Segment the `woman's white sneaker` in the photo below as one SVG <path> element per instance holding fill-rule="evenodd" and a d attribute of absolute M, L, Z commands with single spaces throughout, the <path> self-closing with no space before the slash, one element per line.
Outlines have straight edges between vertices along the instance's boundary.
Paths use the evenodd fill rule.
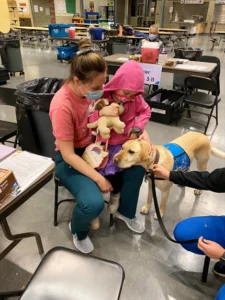
<path fill-rule="evenodd" d="M 72 234 L 73 238 L 73 242 L 76 248 L 76 249 L 85 254 L 89 254 L 89 253 L 93 252 L 94 248 L 93 244 L 88 236 L 84 239 L 82 240 L 78 240 L 77 234 Z M 69 225 L 70 233 L 71 231 L 71 223 L 70 221 Z"/>
<path fill-rule="evenodd" d="M 108 212 L 113 214 L 117 211 L 119 207 L 120 193 L 116 194 L 111 193 L 110 198 L 108 204 Z"/>
<path fill-rule="evenodd" d="M 142 234 L 145 230 L 145 225 L 136 217 L 132 219 L 127 218 L 119 213 L 117 212 L 116 211 L 115 215 L 117 218 L 125 222 L 128 228 L 134 232 L 137 233 Z"/>
<path fill-rule="evenodd" d="M 78 240 L 77 234 L 74 234 L 73 237 L 73 242 L 76 248 L 81 252 L 85 254 L 89 254 L 89 253 L 93 252 L 94 248 L 94 247 L 89 237 L 88 236 L 84 239 L 82 240 Z"/>

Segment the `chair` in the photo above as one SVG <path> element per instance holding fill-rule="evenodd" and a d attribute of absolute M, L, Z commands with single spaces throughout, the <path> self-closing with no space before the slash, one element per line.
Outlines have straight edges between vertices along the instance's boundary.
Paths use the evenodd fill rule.
<path fill-rule="evenodd" d="M 217 87 L 218 97 L 220 94 L 220 72 L 221 66 L 220 59 L 218 57 L 214 56 L 207 56 L 205 55 L 200 58 L 201 63 L 202 62 L 215 63 L 217 64 L 217 66 L 214 70 L 210 75 L 209 77 L 215 79 L 217 83 Z M 214 94 L 215 96 L 215 93 Z"/>
<path fill-rule="evenodd" d="M 14 148 L 16 148 L 18 140 L 17 129 L 17 124 L 15 123 L 2 120 L 0 120 L 0 143 L 5 144 L 5 142 L 14 144 Z M 16 107 L 16 100 L 15 89 L 7 88 L 0 88 L 0 105 L 4 105 L 9 106 Z M 15 141 L 13 142 L 9 141 L 10 138 L 14 137 L 15 135 Z"/>
<path fill-rule="evenodd" d="M 182 119 L 188 120 L 192 122 L 200 125 L 205 127 L 204 134 L 206 134 L 212 116 L 216 119 L 216 124 L 215 129 L 218 124 L 218 103 L 221 101 L 218 97 L 217 83 L 214 79 L 197 76 L 188 76 L 185 80 L 185 85 L 186 95 L 185 104 L 186 108 L 185 109 L 188 113 L 189 118 L 182 117 Z M 195 121 L 191 119 L 191 112 L 194 112 L 203 115 L 207 116 L 207 123 L 205 124 Z M 190 106 L 200 107 L 209 110 L 209 113 L 204 112 L 197 110 L 190 109 Z M 216 113 L 214 116 L 213 113 L 214 107 L 216 107 Z M 208 94 L 197 90 L 201 90 L 208 91 Z M 191 89 L 194 92 L 190 92 Z M 213 93 L 216 95 L 209 94 Z"/>
<path fill-rule="evenodd" d="M 55 139 L 52 133 L 52 125 L 49 116 L 47 112 L 38 111 L 34 110 L 29 110 L 28 114 L 31 124 L 34 137 L 38 152 L 38 154 L 45 156 L 50 157 L 55 161 Z M 59 201 L 59 187 L 63 187 L 63 185 L 55 175 L 54 180 L 55 185 L 54 206 L 54 226 L 58 226 L 58 209 L 60 204 L 66 202 L 74 202 L 76 199 L 64 199 Z M 110 227 L 113 226 L 113 216 L 114 215 L 110 214 Z"/>
<path fill-rule="evenodd" d="M 119 300 L 125 276 L 122 266 L 115 262 L 110 261 L 91 256 L 86 256 L 73 250 L 68 249 L 61 247 L 56 247 L 49 251 L 42 260 L 24 291 L 16 291 L 0 293 L 0 300 L 5 300 L 9 297 L 16 297 L 21 296 L 20 300 L 63 300 L 82 300 L 86 299 L 97 300 Z"/>

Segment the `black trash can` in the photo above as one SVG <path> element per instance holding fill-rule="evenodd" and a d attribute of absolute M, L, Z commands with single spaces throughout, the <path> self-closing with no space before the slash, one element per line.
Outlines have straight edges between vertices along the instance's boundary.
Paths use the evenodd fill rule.
<path fill-rule="evenodd" d="M 44 78 L 37 79 L 25 82 L 17 86 L 17 90 L 16 94 L 17 96 L 16 109 L 16 113 L 20 145 L 22 149 L 34 153 L 39 154 L 39 151 L 37 143 L 37 139 L 35 136 L 35 132 L 32 124 L 32 120 L 30 112 L 36 110 L 36 111 L 49 112 L 50 105 L 51 101 L 55 94 L 61 87 L 63 84 L 63 79 L 57 78 L 48 78 L 44 77 Z"/>
<path fill-rule="evenodd" d="M 20 75 L 23 75 L 24 73 L 23 69 L 23 65 L 20 47 L 20 41 L 17 37 L 16 39 L 8 39 L 0 40 L 0 45 L 4 47 L 5 55 L 3 55 L 3 52 L 1 53 L 2 59 L 4 65 L 8 70 L 11 74 L 9 75 L 15 75 L 15 72 L 20 72 Z"/>

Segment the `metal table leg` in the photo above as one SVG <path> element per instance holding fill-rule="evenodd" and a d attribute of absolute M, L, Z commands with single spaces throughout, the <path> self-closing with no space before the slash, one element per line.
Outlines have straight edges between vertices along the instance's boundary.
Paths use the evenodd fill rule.
<path fill-rule="evenodd" d="M 12 241 L 12 242 L 5 250 L 0 253 L 0 260 L 4 258 L 22 239 L 26 238 L 35 237 L 38 249 L 40 255 L 44 253 L 43 245 L 42 242 L 41 238 L 39 234 L 35 232 L 30 232 L 13 235 L 10 230 L 8 223 L 6 219 L 3 219 L 1 222 L 1 226 L 4 234 L 7 239 Z"/>

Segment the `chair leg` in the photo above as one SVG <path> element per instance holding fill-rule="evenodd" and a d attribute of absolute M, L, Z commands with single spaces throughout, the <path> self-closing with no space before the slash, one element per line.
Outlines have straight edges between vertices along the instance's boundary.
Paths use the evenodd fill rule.
<path fill-rule="evenodd" d="M 216 103 L 216 125 L 218 125 L 218 100 Z"/>
<path fill-rule="evenodd" d="M 25 290 L 21 290 L 17 291 L 13 291 L 0 293 L 0 300 L 6 300 L 13 297 L 14 299 L 14 297 L 18 297 L 22 295 L 24 291 Z"/>
<path fill-rule="evenodd" d="M 57 219 L 58 215 L 58 184 L 55 180 L 55 192 L 54 207 L 54 226 L 57 226 L 58 224 L 58 217 Z"/>
<path fill-rule="evenodd" d="M 214 108 L 214 106 L 211 110 L 210 115 L 209 113 L 207 124 L 206 123 L 204 134 L 206 134 L 206 133 L 208 129 L 208 128 L 211 118 Z"/>
<path fill-rule="evenodd" d="M 16 148 L 18 141 L 19 136 L 18 132 L 17 132 L 14 143 L 14 148 Z"/>
<path fill-rule="evenodd" d="M 114 223 L 114 219 L 113 214 L 110 214 L 110 222 L 109 227 L 113 227 Z"/>
<path fill-rule="evenodd" d="M 204 283 L 208 282 L 207 281 L 209 266 L 210 262 L 210 258 L 207 256 L 206 255 L 204 262 L 203 270 L 202 275 L 201 281 Z"/>

